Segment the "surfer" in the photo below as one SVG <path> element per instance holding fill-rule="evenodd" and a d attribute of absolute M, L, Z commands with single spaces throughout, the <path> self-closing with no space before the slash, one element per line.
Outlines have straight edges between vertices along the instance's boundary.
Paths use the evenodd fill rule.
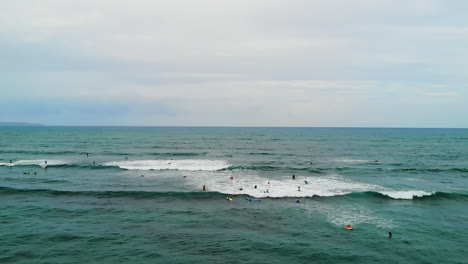
<path fill-rule="evenodd" d="M 94 166 L 96 164 L 94 160 L 93 163 Z"/>
<path fill-rule="evenodd" d="M 392 238 L 392 232 L 388 232 L 388 238 Z"/>
<path fill-rule="evenodd" d="M 244 188 L 239 188 L 240 191 L 244 190 L 242 189 Z"/>
<path fill-rule="evenodd" d="M 257 189 L 257 185 L 256 186 L 255 184 L 254 189 Z"/>
<path fill-rule="evenodd" d="M 295 175 L 293 173 L 292 178 L 294 181 L 295 179 Z"/>
<path fill-rule="evenodd" d="M 206 185 L 203 185 L 203 191 L 207 190 L 206 189 Z"/>
<path fill-rule="evenodd" d="M 47 161 L 45 161 L 46 166 L 47 165 Z"/>
<path fill-rule="evenodd" d="M 12 160 L 10 160 L 10 165 L 12 162 Z"/>
<path fill-rule="evenodd" d="M 235 178 L 232 176 L 229 178 L 232 180 Z"/>
<path fill-rule="evenodd" d="M 304 180 L 305 184 L 308 184 L 308 181 Z"/>
<path fill-rule="evenodd" d="M 89 153 L 86 153 L 86 156 L 89 157 Z"/>
<path fill-rule="evenodd" d="M 299 204 L 300 202 L 300 200 L 296 200 L 295 203 Z"/>

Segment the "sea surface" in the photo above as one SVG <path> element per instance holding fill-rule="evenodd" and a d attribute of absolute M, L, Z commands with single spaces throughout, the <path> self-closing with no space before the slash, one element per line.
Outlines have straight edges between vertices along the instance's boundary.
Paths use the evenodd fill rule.
<path fill-rule="evenodd" d="M 319 263 L 468 263 L 468 129 L 326 128 L 237 128 L 195 127 L 0 127 L 0 263 Z M 348 224 L 353 226 L 352 232 L 343 226 Z"/>

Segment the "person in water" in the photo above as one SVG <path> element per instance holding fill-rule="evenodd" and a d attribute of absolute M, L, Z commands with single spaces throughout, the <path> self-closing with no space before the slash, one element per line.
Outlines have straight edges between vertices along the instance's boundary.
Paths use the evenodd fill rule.
<path fill-rule="evenodd" d="M 299 204 L 300 202 L 301 204 L 300 200 L 296 200 L 295 203 Z"/>
<path fill-rule="evenodd" d="M 304 180 L 305 184 L 308 184 L 308 181 Z"/>
<path fill-rule="evenodd" d="M 12 160 L 10 160 L 10 165 L 12 162 Z"/>
<path fill-rule="evenodd" d="M 300 186 L 298 186 L 298 191 L 302 191 L 300 189 Z"/>
<path fill-rule="evenodd" d="M 392 232 L 388 232 L 388 238 L 392 238 Z"/>
<path fill-rule="evenodd" d="M 254 189 L 257 189 L 257 185 L 256 186 L 255 184 Z"/>
<path fill-rule="evenodd" d="M 206 185 L 203 185 L 203 191 L 207 190 L 206 189 Z"/>
<path fill-rule="evenodd" d="M 45 161 L 45 164 L 47 164 L 47 161 Z"/>
<path fill-rule="evenodd" d="M 294 181 L 295 179 L 295 175 L 293 173 L 292 178 Z"/>

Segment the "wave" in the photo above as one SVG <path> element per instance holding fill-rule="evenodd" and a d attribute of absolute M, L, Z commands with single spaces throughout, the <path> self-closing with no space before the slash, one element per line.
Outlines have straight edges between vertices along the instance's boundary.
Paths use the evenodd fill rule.
<path fill-rule="evenodd" d="M 173 170 L 196 171 L 215 171 L 230 168 L 228 167 L 232 166 L 223 160 L 198 160 L 187 159 L 183 160 L 149 160 L 127 161 L 113 161 L 102 164 L 104 166 L 116 166 L 122 169 L 131 170 Z"/>
<path fill-rule="evenodd" d="M 453 200 L 468 200 L 468 193 L 461 193 L 439 192 L 435 192 L 413 191 L 405 191 L 383 192 L 378 192 L 368 191 L 370 192 L 352 193 L 343 196 L 356 197 L 366 198 L 389 199 L 400 199 L 421 200 L 419 201 L 426 200 L 440 200 L 444 199 Z"/>
<path fill-rule="evenodd" d="M 0 154 L 22 154 L 41 155 L 61 155 L 74 154 L 78 154 L 82 155 L 87 153 L 86 152 L 66 151 L 47 151 L 29 150 L 0 150 Z"/>
<path fill-rule="evenodd" d="M 333 160 L 336 162 L 347 163 L 355 164 L 368 163 L 376 163 L 376 160 L 370 160 L 358 159 L 342 158 L 341 159 L 337 159 Z"/>
<path fill-rule="evenodd" d="M 392 169 L 394 168 L 389 168 L 389 170 L 400 172 L 468 172 L 468 168 L 448 168 L 444 169 L 434 168 L 398 168 Z"/>
<path fill-rule="evenodd" d="M 267 156 L 276 155 L 275 153 L 265 152 L 250 152 L 252 153 L 248 153 L 247 155 L 256 156 L 256 155 L 263 156 Z"/>
<path fill-rule="evenodd" d="M 206 156 L 207 152 L 198 152 L 200 153 L 192 152 L 169 152 L 165 153 L 151 153 L 151 155 L 156 156 L 191 156 Z"/>
<path fill-rule="evenodd" d="M 59 166 L 66 165 L 67 163 L 63 161 L 59 160 L 20 160 L 10 163 L 0 163 L 0 166 L 38 166 L 44 168 L 51 166 Z"/>
<path fill-rule="evenodd" d="M 44 189 L 22 189 L 0 186 L 0 195 L 5 195 L 24 194 L 44 196 L 89 196 L 99 198 L 113 198 L 124 197 L 138 199 L 165 198 L 170 199 L 178 198 L 179 199 L 218 199 L 228 194 L 237 197 L 248 197 L 251 195 L 241 195 L 209 191 L 204 192 L 202 191 L 182 192 L 170 191 L 166 192 L 146 191 L 75 191 Z M 347 197 L 355 199 L 407 199 L 411 199 L 416 201 L 435 200 L 454 200 L 463 201 L 468 200 L 468 193 L 429 192 L 413 191 L 397 191 L 385 194 L 381 192 L 368 191 L 366 192 L 355 192 L 342 195 L 324 196 L 301 197 L 308 199 L 316 199 L 345 198 Z M 277 199 L 298 198 L 295 196 L 287 196 L 283 197 L 267 197 L 271 199 Z"/>
<path fill-rule="evenodd" d="M 0 194 L 25 194 L 47 196 L 88 196 L 100 198 L 111 198 L 126 197 L 138 199 L 155 198 L 161 198 L 204 199 L 212 197 L 219 197 L 221 193 L 211 192 L 162 192 L 140 191 L 71 191 L 63 190 L 41 189 L 20 189 L 9 187 L 0 187 Z"/>

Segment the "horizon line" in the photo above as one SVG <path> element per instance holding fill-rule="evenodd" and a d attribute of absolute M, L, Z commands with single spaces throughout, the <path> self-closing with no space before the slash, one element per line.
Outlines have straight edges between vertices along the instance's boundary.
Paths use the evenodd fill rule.
<path fill-rule="evenodd" d="M 468 129 L 468 127 L 406 127 L 366 126 L 230 126 L 218 125 L 220 126 L 212 125 L 201 126 L 193 125 L 52 125 L 33 123 L 29 123 L 32 125 L 6 125 L 4 126 L 0 125 L 0 127 L 142 127 L 153 128 L 157 127 L 166 128 L 178 128 L 176 127 L 185 128 L 353 128 L 360 129 L 358 128 L 375 129 Z"/>

